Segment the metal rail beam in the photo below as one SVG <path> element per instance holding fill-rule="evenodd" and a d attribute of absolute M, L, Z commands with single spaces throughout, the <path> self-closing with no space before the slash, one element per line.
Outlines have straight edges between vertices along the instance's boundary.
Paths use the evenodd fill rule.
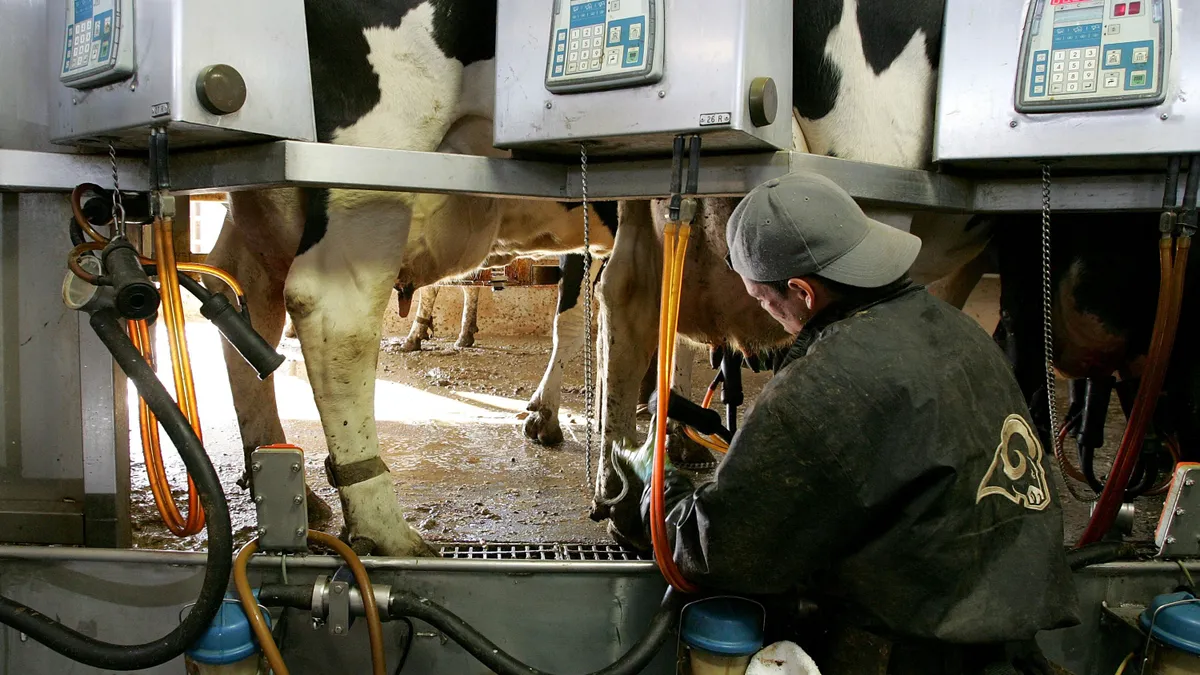
<path fill-rule="evenodd" d="M 1094 177 L 1071 177 L 1052 179 L 1051 192 L 1051 207 L 1053 211 L 1158 211 L 1162 209 L 1165 179 L 1162 175 L 1143 174 Z M 1019 179 L 1015 180 L 983 180 L 975 183 L 973 193 L 973 213 L 1038 212 L 1042 209 L 1041 179 Z M 1182 198 L 1184 187 L 1181 180 L 1178 198 Z"/>
<path fill-rule="evenodd" d="M 174 154 L 171 158 L 172 186 L 181 193 L 217 190 L 232 191 L 286 186 L 337 188 L 386 191 L 464 193 L 480 195 L 553 199 L 569 199 L 565 189 L 565 169 L 563 165 L 443 153 L 420 152 L 290 141 L 280 141 L 261 145 Z"/>
<path fill-rule="evenodd" d="M 112 171 L 108 155 L 91 155 L 0 149 L 0 191 L 62 192 L 71 190 L 80 183 L 95 183 L 104 187 L 112 185 Z M 148 170 L 146 163 L 119 157 L 118 164 L 122 189 L 145 191 L 148 185 Z"/>
<path fill-rule="evenodd" d="M 548 162 L 285 141 L 213 150 L 177 152 L 171 157 L 172 184 L 180 194 L 215 191 L 232 191 L 291 186 L 410 192 L 434 192 L 571 201 L 582 199 L 582 174 L 579 166 Z M 1041 184 L 1038 178 L 1018 179 L 971 178 L 793 152 L 704 157 L 699 182 L 701 196 L 740 196 L 764 181 L 795 171 L 812 171 L 828 177 L 864 203 L 895 208 L 971 213 L 1035 212 L 1041 209 Z M 1157 210 L 1162 202 L 1163 177 L 1151 174 L 1055 178 L 1052 191 L 1052 207 L 1056 210 L 1136 211 Z M 111 183 L 107 157 L 0 150 L 0 190 L 62 191 L 82 182 Z M 598 200 L 662 198 L 669 196 L 670 160 L 592 161 L 587 173 L 588 198 Z M 122 185 L 145 190 L 147 173 L 144 164 L 132 159 L 121 159 Z"/>
<path fill-rule="evenodd" d="M 413 558 L 399 558 L 368 556 L 362 558 L 363 566 L 370 570 L 493 571 L 508 573 L 577 573 L 584 572 L 623 575 L 641 573 L 657 573 L 654 561 L 576 561 L 554 560 L 543 561 L 447 559 L 431 557 Z M 23 545 L 0 545 L 0 560 L 22 560 L 49 563 L 79 562 L 187 566 L 201 566 L 206 564 L 207 554 L 200 552 L 31 546 Z M 286 565 L 287 569 L 335 569 L 344 563 L 336 556 L 309 554 L 287 555 Z M 250 558 L 250 567 L 258 569 L 281 569 L 281 556 L 259 553 Z"/>

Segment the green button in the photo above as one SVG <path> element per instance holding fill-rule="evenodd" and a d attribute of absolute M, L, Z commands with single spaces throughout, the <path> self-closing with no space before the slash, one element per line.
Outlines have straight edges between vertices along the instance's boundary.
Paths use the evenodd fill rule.
<path fill-rule="evenodd" d="M 1130 86 L 1144 86 L 1146 83 L 1146 73 L 1142 71 L 1132 73 L 1130 81 Z"/>
<path fill-rule="evenodd" d="M 629 47 L 626 52 L 626 63 L 636 63 L 638 60 L 640 51 L 639 47 L 633 46 L 635 47 Z"/>

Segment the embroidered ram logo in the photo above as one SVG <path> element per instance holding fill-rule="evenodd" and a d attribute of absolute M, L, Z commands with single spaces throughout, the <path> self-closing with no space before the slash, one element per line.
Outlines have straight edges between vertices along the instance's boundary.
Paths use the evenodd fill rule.
<path fill-rule="evenodd" d="M 1023 417 L 1017 414 L 1010 414 L 1004 421 L 993 461 L 981 482 L 977 494 L 977 504 L 988 495 L 999 495 L 1030 510 L 1042 511 L 1050 504 L 1051 494 L 1046 473 L 1042 465 L 1043 449 L 1035 433 Z M 1020 438 L 1022 442 L 1012 443 L 1014 438 Z"/>

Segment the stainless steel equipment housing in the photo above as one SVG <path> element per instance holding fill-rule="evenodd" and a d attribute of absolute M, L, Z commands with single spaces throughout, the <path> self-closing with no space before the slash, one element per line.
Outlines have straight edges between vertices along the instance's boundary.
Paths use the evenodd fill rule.
<path fill-rule="evenodd" d="M 702 133 L 704 150 L 760 151 L 791 148 L 792 61 L 792 0 L 667 0 L 661 21 L 665 36 L 665 59 L 663 79 L 651 85 L 581 93 L 553 94 L 546 89 L 545 80 L 553 0 L 498 0 L 494 145 L 499 148 L 578 156 L 580 140 L 588 140 L 589 155 L 669 155 L 675 134 Z M 778 94 L 772 123 L 756 127 L 751 118 L 750 90 L 753 79 L 770 76 Z M 728 113 L 728 123 L 709 125 L 706 115 Z"/>
<path fill-rule="evenodd" d="M 146 148 L 151 125 L 168 125 L 172 148 L 272 139 L 316 140 L 303 0 L 206 0 L 199 2 L 180 0 L 138 0 L 134 5 L 135 74 L 130 78 L 91 89 L 73 89 L 60 81 L 67 0 L 47 0 L 48 25 L 46 53 L 47 76 L 51 78 L 50 103 L 50 140 L 70 144 L 104 144 L 114 138 L 118 147 Z M 212 113 L 201 104 L 196 91 L 197 76 L 207 67 L 218 63 L 234 67 L 246 83 L 246 99 L 239 111 L 221 115 Z"/>
<path fill-rule="evenodd" d="M 1162 104 L 1145 107 L 1053 113 L 1020 113 L 1016 111 L 1014 89 L 1020 66 L 1021 39 L 1029 6 L 1029 0 L 995 0 L 987 3 L 970 0 L 947 0 L 937 98 L 934 161 L 944 164 L 997 167 L 1039 158 L 1062 159 L 1084 168 L 1136 168 L 1144 165 L 1145 156 L 1200 152 L 1200 70 L 1200 42 L 1182 37 L 1200 35 L 1200 0 L 1168 0 L 1173 24 L 1169 39 L 1166 96 Z M 1122 0 L 1107 0 L 1106 7 Z"/>

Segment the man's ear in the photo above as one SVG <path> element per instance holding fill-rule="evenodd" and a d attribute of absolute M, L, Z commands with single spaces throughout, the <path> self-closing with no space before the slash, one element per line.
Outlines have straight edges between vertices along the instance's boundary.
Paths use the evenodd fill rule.
<path fill-rule="evenodd" d="M 788 281 L 788 287 L 799 294 L 807 309 L 813 310 L 816 303 L 816 299 L 813 285 L 808 280 L 801 278 L 793 278 Z"/>

